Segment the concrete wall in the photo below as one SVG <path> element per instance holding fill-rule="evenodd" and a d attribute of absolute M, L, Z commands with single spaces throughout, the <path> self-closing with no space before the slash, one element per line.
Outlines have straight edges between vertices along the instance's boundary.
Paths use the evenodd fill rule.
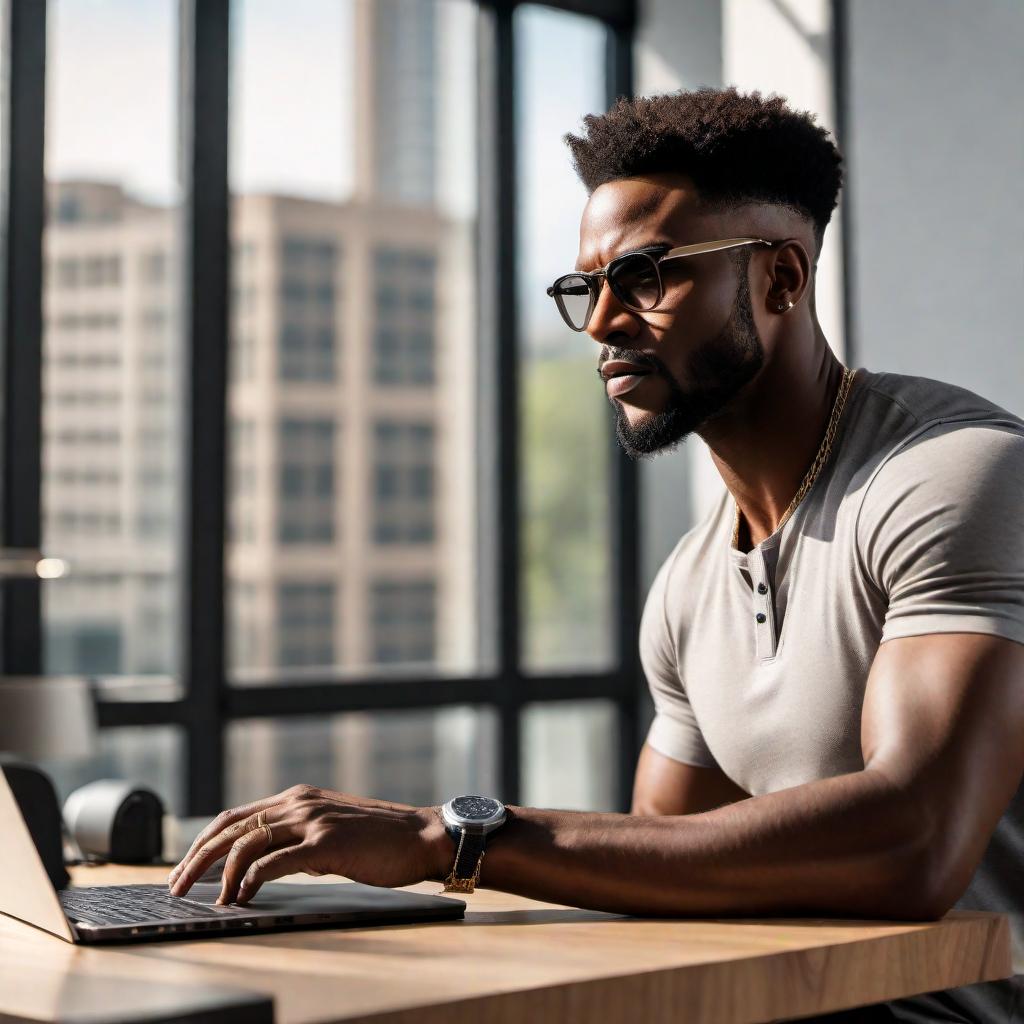
<path fill-rule="evenodd" d="M 850 129 L 852 260 L 855 363 L 870 368 L 937 378 L 967 387 L 1020 415 L 1024 413 L 1024 352 L 1019 304 L 1024 294 L 1024 104 L 1024 4 L 1013 0 L 899 0 L 854 0 L 849 6 Z"/>

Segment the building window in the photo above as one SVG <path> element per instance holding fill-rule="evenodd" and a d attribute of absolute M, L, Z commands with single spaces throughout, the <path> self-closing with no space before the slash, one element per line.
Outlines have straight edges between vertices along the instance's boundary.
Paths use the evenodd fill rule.
<path fill-rule="evenodd" d="M 282 278 L 280 286 L 281 302 L 281 325 L 278 337 L 279 375 L 285 381 L 334 381 L 336 374 L 336 267 L 340 252 L 338 243 L 290 235 L 283 238 L 281 244 Z"/>
<path fill-rule="evenodd" d="M 436 655 L 436 586 L 433 580 L 397 581 L 378 581 L 373 585 L 372 602 L 374 658 L 377 663 L 417 662 L 433 663 Z"/>
<path fill-rule="evenodd" d="M 165 251 L 157 249 L 143 254 L 140 261 L 141 277 L 146 284 L 155 285 L 163 283 L 167 276 L 168 255 Z"/>
<path fill-rule="evenodd" d="M 313 272 L 322 277 L 329 277 L 333 275 L 338 254 L 337 244 L 329 240 L 309 238 L 298 236 L 284 236 L 281 245 L 282 260 L 292 268 L 300 267 L 304 270 Z"/>
<path fill-rule="evenodd" d="M 278 666 L 286 667 L 332 666 L 336 661 L 335 640 L 335 589 L 331 583 L 290 583 L 279 584 L 277 589 L 278 629 Z"/>
<path fill-rule="evenodd" d="M 112 256 L 94 256 L 86 258 L 83 264 L 82 283 L 87 286 L 94 286 L 117 285 L 120 281 L 120 258 L 115 255 Z"/>
<path fill-rule="evenodd" d="M 305 279 L 289 277 L 282 280 L 281 291 L 282 302 L 286 306 L 297 306 L 301 309 L 307 301 L 308 295 Z"/>
<path fill-rule="evenodd" d="M 71 258 L 62 258 L 57 261 L 57 283 L 58 287 L 77 287 L 80 279 L 80 266 L 78 260 Z"/>
<path fill-rule="evenodd" d="M 426 422 L 378 421 L 374 428 L 375 451 L 374 456 L 374 540 L 381 544 L 431 542 L 435 536 L 434 518 L 435 434 L 433 423 Z"/>
<path fill-rule="evenodd" d="M 403 250 L 390 246 L 377 249 L 374 257 L 376 324 L 374 335 L 374 376 L 376 383 L 386 386 L 405 385 L 429 385 L 434 383 L 434 320 L 436 259 L 432 253 L 414 250 Z"/>
<path fill-rule="evenodd" d="M 335 540 L 334 519 L 335 475 L 334 441 L 335 425 L 332 419 L 308 419 L 286 418 L 281 420 L 279 428 L 279 507 L 278 538 L 281 543 L 327 543 Z"/>
<path fill-rule="evenodd" d="M 51 626 L 47 638 L 47 650 L 51 672 L 59 674 L 94 675 L 115 675 L 123 671 L 122 664 L 123 638 L 120 623 L 94 623 L 82 621 L 64 622 L 57 621 Z"/>
<path fill-rule="evenodd" d="M 279 350 L 279 366 L 281 379 L 288 381 L 333 381 L 335 376 L 335 331 L 331 324 L 312 325 L 296 323 L 286 323 L 281 328 Z"/>

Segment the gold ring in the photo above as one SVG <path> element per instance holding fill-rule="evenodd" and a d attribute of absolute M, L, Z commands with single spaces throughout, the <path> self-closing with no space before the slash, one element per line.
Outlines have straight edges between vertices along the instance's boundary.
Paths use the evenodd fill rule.
<path fill-rule="evenodd" d="M 268 848 L 273 842 L 273 836 L 272 831 L 270 825 L 263 821 L 262 827 L 265 831 L 267 836 L 267 842 Z"/>
<path fill-rule="evenodd" d="M 257 815 L 256 820 L 256 828 L 264 827 L 265 823 L 265 810 L 260 810 Z"/>

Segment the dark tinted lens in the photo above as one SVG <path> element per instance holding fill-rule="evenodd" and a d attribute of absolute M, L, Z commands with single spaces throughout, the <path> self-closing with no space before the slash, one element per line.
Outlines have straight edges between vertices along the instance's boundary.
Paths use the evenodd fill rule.
<path fill-rule="evenodd" d="M 583 329 L 590 302 L 590 290 L 587 280 L 581 277 L 570 275 L 559 281 L 554 287 L 554 297 L 563 316 L 570 325 L 578 330 Z"/>
<path fill-rule="evenodd" d="M 608 279 L 613 291 L 622 302 L 637 309 L 646 310 L 654 308 L 659 298 L 659 280 L 655 262 L 653 257 L 641 254 L 632 254 L 613 262 L 608 271 Z"/>

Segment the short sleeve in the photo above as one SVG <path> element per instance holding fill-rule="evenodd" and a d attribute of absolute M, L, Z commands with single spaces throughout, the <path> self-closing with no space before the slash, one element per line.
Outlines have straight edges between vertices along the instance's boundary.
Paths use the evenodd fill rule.
<path fill-rule="evenodd" d="M 671 555 L 658 572 L 648 594 L 641 619 L 639 645 L 641 663 L 655 707 L 655 716 L 647 735 L 647 743 L 654 749 L 673 760 L 697 766 L 712 766 L 716 763 L 705 742 L 679 676 L 666 613 L 666 590 L 672 559 Z"/>
<path fill-rule="evenodd" d="M 1017 431 L 1010 424 L 948 423 L 928 426 L 881 465 L 867 485 L 857 521 L 857 543 L 863 570 L 888 602 L 881 640 L 930 633 L 969 632 L 999 635 L 1024 644 L 1024 426 Z"/>

